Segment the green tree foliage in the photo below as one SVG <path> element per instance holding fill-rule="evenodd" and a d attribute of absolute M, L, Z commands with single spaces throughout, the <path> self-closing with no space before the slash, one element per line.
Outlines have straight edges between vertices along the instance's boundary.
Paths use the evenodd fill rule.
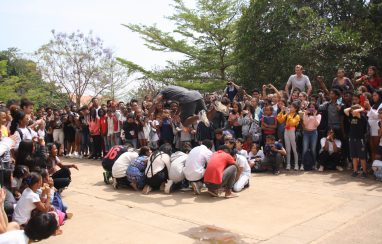
<path fill-rule="evenodd" d="M 294 73 L 294 66 L 301 63 L 308 74 L 312 79 L 318 75 L 326 76 L 328 82 L 334 76 L 337 68 L 344 67 L 349 74 L 354 71 L 362 71 L 365 67 L 365 61 L 369 55 L 373 44 L 365 39 L 364 34 L 368 12 L 368 7 L 363 1 L 357 0 L 350 1 L 334 0 L 317 1 L 307 0 L 303 1 L 291 0 L 286 1 L 282 0 L 269 1 L 265 0 L 250 1 L 249 7 L 243 9 L 243 14 L 238 25 L 236 50 L 238 59 L 237 75 L 240 81 L 248 87 L 258 87 L 262 84 L 271 82 L 283 87 L 290 74 Z"/>
<path fill-rule="evenodd" d="M 164 32 L 154 25 L 150 26 L 131 24 L 125 25 L 126 27 L 140 35 L 146 43 L 145 45 L 154 51 L 181 53 L 186 58 L 178 62 L 172 62 L 168 61 L 166 67 L 159 70 L 147 70 L 131 61 L 120 59 L 121 62 L 129 68 L 131 72 L 138 72 L 143 74 L 143 79 L 149 79 L 165 83 L 176 83 L 190 88 L 203 89 L 216 89 L 223 86 L 226 78 L 232 74 L 236 62 L 234 50 L 236 26 L 237 20 L 240 16 L 240 10 L 241 6 L 240 1 L 234 0 L 197 0 L 195 8 L 190 8 L 181 0 L 174 0 L 174 5 L 175 13 L 171 16 L 167 18 L 175 23 L 175 29 L 171 32 Z"/>
<path fill-rule="evenodd" d="M 43 81 L 41 75 L 37 69 L 36 64 L 34 61 L 21 57 L 21 56 L 16 48 L 9 48 L 8 50 L 0 51 L 0 100 L 6 101 L 10 99 L 19 99 L 22 97 L 26 97 L 32 100 L 37 105 L 43 105 L 56 106 L 67 102 L 62 95 L 57 92 L 57 88 L 53 84 L 47 83 Z"/>

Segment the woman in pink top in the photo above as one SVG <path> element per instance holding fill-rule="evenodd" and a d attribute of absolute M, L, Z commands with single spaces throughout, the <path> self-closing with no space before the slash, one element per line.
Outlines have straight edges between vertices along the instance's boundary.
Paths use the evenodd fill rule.
<path fill-rule="evenodd" d="M 309 148 L 311 152 L 313 157 L 314 162 L 316 162 L 317 139 L 318 139 L 317 127 L 318 127 L 321 121 L 321 115 L 317 113 L 317 105 L 314 103 L 310 103 L 304 113 L 303 118 L 304 131 L 303 132 L 303 155 L 304 155 L 308 152 Z"/>

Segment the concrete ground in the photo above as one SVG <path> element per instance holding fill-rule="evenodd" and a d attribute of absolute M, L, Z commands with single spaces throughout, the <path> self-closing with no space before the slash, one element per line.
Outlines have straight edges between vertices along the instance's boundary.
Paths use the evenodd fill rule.
<path fill-rule="evenodd" d="M 63 194 L 64 201 L 74 214 L 73 219 L 68 221 L 62 228 L 64 233 L 60 236 L 53 237 L 42 243 L 183 243 L 343 243 L 382 243 L 382 184 L 372 179 L 352 179 L 349 172 L 289 172 L 276 176 L 269 174 L 256 174 L 252 175 L 250 188 L 241 192 L 239 197 L 234 199 L 212 198 L 206 193 L 196 197 L 192 192 L 178 192 L 168 195 L 158 192 L 154 192 L 146 196 L 128 189 L 114 190 L 112 186 L 104 184 L 102 174 L 103 170 L 100 161 L 84 160 L 66 160 L 66 162 L 77 162 L 81 171 L 73 170 L 73 182 Z"/>

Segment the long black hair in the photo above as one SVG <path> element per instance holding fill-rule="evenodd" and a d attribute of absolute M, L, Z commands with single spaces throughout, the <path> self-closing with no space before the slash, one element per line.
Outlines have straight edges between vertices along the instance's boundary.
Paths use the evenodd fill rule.
<path fill-rule="evenodd" d="M 23 111 L 19 110 L 14 110 L 12 113 L 12 118 L 13 118 L 11 122 L 10 131 L 11 134 L 14 134 L 18 127 L 20 122 L 26 115 Z"/>
<path fill-rule="evenodd" d="M 382 102 L 382 90 L 375 90 L 374 92 L 378 94 L 379 98 L 379 100 L 375 103 L 373 104 L 372 108 L 376 110 L 377 110 Z"/>
<path fill-rule="evenodd" d="M 20 142 L 18 150 L 16 156 L 16 165 L 24 165 L 29 167 L 30 168 L 32 167 L 34 163 L 33 156 L 33 141 L 31 140 L 24 140 Z"/>

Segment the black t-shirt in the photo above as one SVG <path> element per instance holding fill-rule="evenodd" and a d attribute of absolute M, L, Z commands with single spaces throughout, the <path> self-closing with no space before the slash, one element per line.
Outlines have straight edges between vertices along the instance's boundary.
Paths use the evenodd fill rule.
<path fill-rule="evenodd" d="M 138 125 L 134 122 L 132 123 L 128 123 L 126 120 L 123 124 L 123 129 L 125 133 L 125 139 L 129 140 L 138 138 Z"/>
<path fill-rule="evenodd" d="M 365 137 L 366 132 L 367 128 L 367 122 L 368 124 L 366 117 L 364 113 L 361 113 L 361 117 L 360 118 L 356 117 L 353 117 L 352 114 L 349 114 L 348 119 L 350 124 L 349 137 L 351 139 L 364 139 Z"/>
<path fill-rule="evenodd" d="M 106 156 L 103 158 L 102 163 L 103 168 L 107 171 L 112 171 L 112 168 L 115 162 L 123 153 L 127 152 L 127 147 L 119 145 L 116 145 L 111 148 Z"/>
<path fill-rule="evenodd" d="M 158 95 L 162 95 L 164 99 L 177 101 L 180 103 L 188 103 L 193 102 L 199 100 L 203 98 L 199 92 L 185 89 L 186 88 L 175 86 L 169 86 L 165 88 Z"/>

